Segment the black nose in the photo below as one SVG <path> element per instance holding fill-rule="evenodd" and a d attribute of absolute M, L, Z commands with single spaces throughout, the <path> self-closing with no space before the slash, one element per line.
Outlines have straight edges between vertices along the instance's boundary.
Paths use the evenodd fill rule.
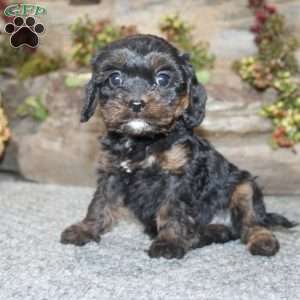
<path fill-rule="evenodd" d="M 140 112 L 145 106 L 145 102 L 142 100 L 132 100 L 131 102 L 130 100 L 129 106 L 133 112 Z"/>

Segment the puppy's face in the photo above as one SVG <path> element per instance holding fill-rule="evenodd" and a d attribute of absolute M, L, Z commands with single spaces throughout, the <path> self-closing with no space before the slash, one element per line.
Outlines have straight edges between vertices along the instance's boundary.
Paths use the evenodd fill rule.
<path fill-rule="evenodd" d="M 146 53 L 145 55 L 138 53 L 126 48 L 113 50 L 109 54 L 107 58 L 97 65 L 98 70 L 96 72 L 103 82 L 100 91 L 102 100 L 100 104 L 104 120 L 108 130 L 137 135 L 151 133 L 162 132 L 168 130 L 175 124 L 175 120 L 181 115 L 188 105 L 184 75 L 174 60 L 169 53 L 155 52 Z"/>
<path fill-rule="evenodd" d="M 190 84 L 195 80 L 191 71 L 191 66 L 187 64 L 185 56 L 180 56 L 178 51 L 164 40 L 156 37 L 145 35 L 138 35 L 121 40 L 110 45 L 98 54 L 93 61 L 93 77 L 87 88 L 88 99 L 98 97 L 104 121 L 108 130 L 130 135 L 151 135 L 170 131 L 179 119 L 186 115 L 191 105 Z M 86 110 L 96 108 L 93 102 L 84 108 L 83 113 L 84 121 L 90 117 L 86 114 Z"/>

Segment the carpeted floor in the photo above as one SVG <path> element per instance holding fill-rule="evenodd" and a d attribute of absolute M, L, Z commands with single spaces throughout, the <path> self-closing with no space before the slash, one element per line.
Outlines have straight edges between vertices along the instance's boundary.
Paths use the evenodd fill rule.
<path fill-rule="evenodd" d="M 57 299 L 68 300 L 112 299 L 140 300 L 144 299 L 181 300 L 195 299 L 214 300 L 241 300 L 245 299 L 258 300 L 295 300 L 300 299 L 300 227 L 295 228 L 289 232 L 283 231 L 276 233 L 281 242 L 281 250 L 277 256 L 272 258 L 254 257 L 247 253 L 245 247 L 238 241 L 220 245 L 214 245 L 192 251 L 182 260 L 149 259 L 144 251 L 150 246 L 150 241 L 136 224 L 121 223 L 114 231 L 105 235 L 99 245 L 94 243 L 81 248 L 61 245 L 58 241 L 60 234 L 64 227 L 82 218 L 93 192 L 87 188 L 63 187 L 16 182 L 0 182 L 0 299 L 33 300 Z M 269 210 L 280 212 L 295 220 L 300 220 L 300 197 L 296 198 L 267 198 Z"/>

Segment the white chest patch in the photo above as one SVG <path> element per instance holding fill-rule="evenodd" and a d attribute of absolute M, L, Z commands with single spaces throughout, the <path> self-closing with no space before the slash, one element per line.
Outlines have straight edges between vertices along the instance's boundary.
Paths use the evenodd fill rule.
<path fill-rule="evenodd" d="M 140 119 L 136 119 L 131 121 L 126 125 L 133 131 L 133 132 L 138 133 L 145 131 L 147 131 L 149 129 L 149 125 L 144 121 Z"/>

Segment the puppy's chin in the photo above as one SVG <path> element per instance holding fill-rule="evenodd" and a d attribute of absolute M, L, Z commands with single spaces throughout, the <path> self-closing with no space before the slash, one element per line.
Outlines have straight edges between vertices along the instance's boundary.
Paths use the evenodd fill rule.
<path fill-rule="evenodd" d="M 145 121 L 141 119 L 134 119 L 130 121 L 122 126 L 122 131 L 130 135 L 134 135 L 136 136 L 141 135 L 141 136 L 153 133 L 153 129 L 152 126 Z"/>

